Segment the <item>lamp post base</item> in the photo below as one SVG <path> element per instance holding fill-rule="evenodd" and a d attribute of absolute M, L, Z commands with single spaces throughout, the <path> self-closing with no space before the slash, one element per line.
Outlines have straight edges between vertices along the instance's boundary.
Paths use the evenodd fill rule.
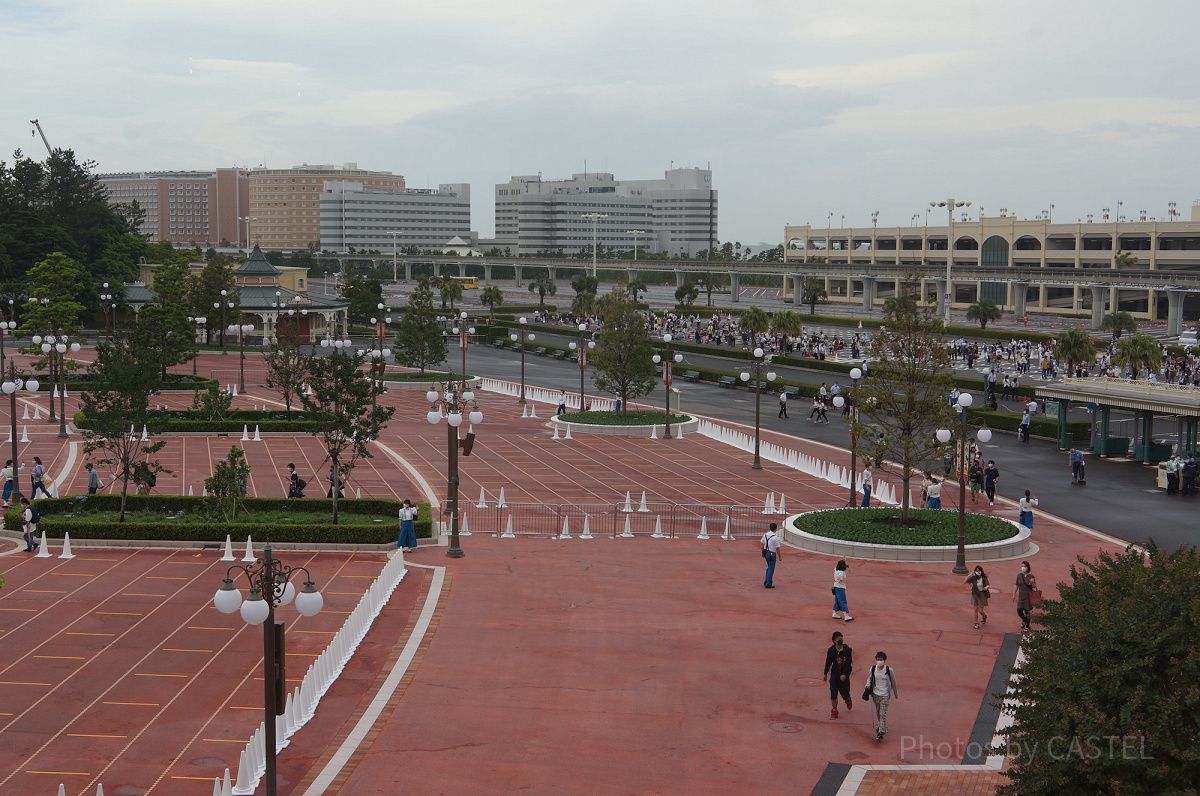
<path fill-rule="evenodd" d="M 955 575 L 961 575 L 965 576 L 969 573 L 969 569 L 964 565 L 956 564 L 953 568 L 951 572 Z"/>
<path fill-rule="evenodd" d="M 461 547 L 453 546 L 447 549 L 446 555 L 447 557 L 458 558 L 462 558 L 465 554 Z"/>
<path fill-rule="evenodd" d="M 751 465 L 751 469 L 759 470 L 763 469 L 760 462 L 757 458 Z"/>

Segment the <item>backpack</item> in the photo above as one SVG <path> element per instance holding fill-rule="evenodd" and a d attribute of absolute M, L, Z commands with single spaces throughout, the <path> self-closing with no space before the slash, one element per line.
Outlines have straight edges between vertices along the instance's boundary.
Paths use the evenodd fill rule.
<path fill-rule="evenodd" d="M 30 525 L 36 525 L 40 520 L 40 512 L 34 505 L 30 504 L 29 511 L 30 509 L 31 514 Z"/>
<path fill-rule="evenodd" d="M 156 475 L 153 471 L 147 472 L 146 481 L 147 485 L 152 488 L 156 486 Z"/>
<path fill-rule="evenodd" d="M 302 492 L 307 485 L 306 481 L 302 479 L 298 479 L 296 483 L 296 488 L 297 492 Z"/>

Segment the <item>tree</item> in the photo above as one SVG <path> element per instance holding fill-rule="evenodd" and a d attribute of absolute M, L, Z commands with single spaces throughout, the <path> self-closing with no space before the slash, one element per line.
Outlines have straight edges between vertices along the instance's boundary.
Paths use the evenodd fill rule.
<path fill-rule="evenodd" d="M 418 274 L 416 287 L 409 298 L 407 310 L 397 325 L 394 352 L 397 363 L 410 367 L 418 367 L 423 373 L 427 367 L 446 361 L 446 343 L 437 321 L 436 311 L 433 306 L 433 293 L 427 277 Z"/>
<path fill-rule="evenodd" d="M 231 301 L 235 304 L 231 312 L 236 319 L 240 314 L 240 293 L 236 288 L 236 270 L 227 256 L 223 254 L 215 254 L 199 273 L 189 276 L 187 290 L 189 304 L 194 317 L 205 317 L 209 320 L 208 329 L 214 329 L 221 319 L 214 316 L 214 304 L 225 304 Z"/>
<path fill-rule="evenodd" d="M 453 313 L 455 301 L 461 301 L 463 296 L 463 287 L 461 283 L 451 279 L 443 279 L 439 289 L 442 304 L 444 308 L 449 302 L 449 308 Z"/>
<path fill-rule="evenodd" d="M 966 320 L 978 322 L 981 329 L 985 329 L 988 323 L 1000 319 L 1002 315 L 1001 309 L 992 299 L 986 298 L 981 298 L 969 306 L 966 311 Z"/>
<path fill-rule="evenodd" d="M 598 389 L 616 395 L 621 401 L 622 415 L 626 414 L 630 400 L 647 395 L 654 389 L 655 375 L 653 360 L 654 349 L 646 328 L 645 319 L 637 311 L 627 291 L 623 288 L 617 288 L 604 296 L 603 331 L 598 335 L 596 352 L 592 359 L 595 369 L 593 379 Z"/>
<path fill-rule="evenodd" d="M 1133 317 L 1129 312 L 1113 310 L 1106 313 L 1102 319 L 1101 328 L 1107 330 L 1111 330 L 1114 341 L 1119 341 L 1125 332 L 1136 332 L 1138 327 L 1136 322 Z"/>
<path fill-rule="evenodd" d="M 246 512 L 243 501 L 250 473 L 250 466 L 246 460 L 244 450 L 232 445 L 226 458 L 215 463 L 213 475 L 205 480 L 205 487 L 226 523 L 233 522 L 239 510 Z"/>
<path fill-rule="evenodd" d="M 80 329 L 79 317 L 86 307 L 75 298 L 89 290 L 87 275 L 77 262 L 61 253 L 54 253 L 29 270 L 29 296 L 25 303 L 21 320 L 23 333 L 27 335 L 65 334 L 74 336 Z M 44 357 L 40 346 L 33 344 L 20 349 L 39 357 L 30 363 L 34 369 L 53 364 L 64 369 L 64 373 L 73 368 L 74 361 L 69 365 L 64 355 L 53 350 Z"/>
<path fill-rule="evenodd" d="M 539 304 L 544 304 L 544 299 L 546 295 L 555 295 L 557 291 L 557 286 L 554 280 L 545 275 L 530 281 L 528 285 L 529 292 L 539 294 Z"/>
<path fill-rule="evenodd" d="M 211 421 L 224 419 L 228 417 L 232 406 L 232 393 L 228 392 L 217 383 L 213 381 L 206 390 L 196 389 L 193 396 L 193 401 L 190 408 L 199 415 L 200 419 Z"/>
<path fill-rule="evenodd" d="M 166 265 L 161 265 L 156 269 L 153 287 L 155 298 L 138 313 L 137 320 L 132 336 L 137 339 L 139 350 L 153 352 L 158 361 L 160 377 L 165 379 L 168 367 L 189 362 L 198 352 L 195 342 L 195 324 L 189 318 L 189 303 L 187 299 L 189 270 L 187 263 L 173 263 Z"/>
<path fill-rule="evenodd" d="M 645 281 L 639 277 L 636 276 L 626 284 L 626 289 L 629 293 L 633 302 L 638 303 L 639 297 L 639 293 L 647 291 L 647 285 Z"/>
<path fill-rule="evenodd" d="M 571 312 L 579 316 L 585 316 L 592 315 L 595 310 L 597 298 L 595 294 L 590 292 L 583 292 L 578 294 L 572 299 Z"/>
<path fill-rule="evenodd" d="M 382 302 L 382 286 L 379 280 L 369 279 L 357 273 L 349 273 L 342 290 L 342 296 L 349 304 L 349 312 L 351 320 L 364 324 L 368 322 L 370 317 L 376 316 L 378 312 L 377 305 Z"/>
<path fill-rule="evenodd" d="M 306 374 L 305 368 L 306 358 L 301 351 L 298 323 L 294 317 L 279 318 L 276 324 L 275 342 L 263 355 L 267 370 L 265 381 L 267 388 L 278 391 L 284 401 L 287 415 L 290 421 L 293 403 L 303 391 Z"/>
<path fill-rule="evenodd" d="M 321 440 L 332 467 L 335 487 L 341 486 L 361 459 L 373 457 L 367 443 L 377 438 L 385 425 L 395 412 L 395 408 L 380 406 L 375 399 L 381 391 L 375 379 L 371 378 L 361 369 L 365 362 L 365 354 L 361 350 L 353 353 L 336 350 L 327 356 L 310 356 L 305 366 L 312 395 L 301 394 L 300 399 L 305 411 L 311 414 L 315 425 L 313 435 Z M 333 488 L 332 523 L 338 524 L 338 487 Z"/>
<path fill-rule="evenodd" d="M 754 335 L 754 339 L 757 339 L 757 335 L 764 333 L 769 329 L 770 323 L 770 319 L 766 312 L 756 306 L 752 306 L 740 314 L 738 322 L 739 329 L 743 331 L 749 331 Z"/>
<path fill-rule="evenodd" d="M 688 281 L 676 289 L 675 294 L 676 303 L 690 305 L 698 298 L 699 293 L 699 289 L 695 283 Z"/>
<path fill-rule="evenodd" d="M 803 334 L 803 321 L 801 315 L 791 310 L 785 310 L 777 312 L 771 320 L 770 329 L 774 334 L 792 337 L 797 337 Z"/>
<path fill-rule="evenodd" d="M 494 321 L 495 307 L 503 305 L 504 301 L 503 291 L 498 286 L 490 285 L 482 289 L 480 296 L 481 304 L 488 306 Z"/>
<path fill-rule="evenodd" d="M 149 412 L 149 403 L 160 385 L 158 374 L 159 357 L 129 341 L 117 340 L 110 344 L 102 343 L 96 347 L 96 358 L 89 370 L 96 386 L 93 390 L 81 393 L 81 408 L 90 420 L 89 428 L 83 431 L 85 439 L 84 451 L 86 455 L 101 454 L 96 463 L 113 468 L 113 477 L 122 483 L 118 522 L 124 522 L 129 482 L 136 482 L 146 474 L 170 472 L 150 458 L 166 445 L 164 440 L 152 441 L 161 426 L 158 417 Z M 145 429 L 150 440 L 142 441 L 141 428 Z"/>
<path fill-rule="evenodd" d="M 935 437 L 936 430 L 952 421 L 955 412 L 945 398 L 954 386 L 949 350 L 942 345 L 943 323 L 928 309 L 915 309 L 921 275 L 909 271 L 901 285 L 902 294 L 912 300 L 893 303 L 894 310 L 886 315 L 887 325 L 872 337 L 870 345 L 874 360 L 869 375 L 852 392 L 851 399 L 857 409 L 851 420 L 851 447 L 857 454 L 877 463 L 890 460 L 899 466 L 902 483 L 901 523 L 908 523 L 910 504 L 910 482 L 914 472 L 928 468 L 943 456 L 944 450 Z"/>
<path fill-rule="evenodd" d="M 1059 599 L 1040 602 L 1038 622 L 1045 629 L 1022 636 L 1023 661 L 1013 669 L 1009 695 L 995 694 L 1015 722 L 1001 733 L 1004 745 L 996 752 L 1009 755 L 1004 774 L 1012 781 L 996 791 L 1002 796 L 1116 796 L 1120 794 L 1193 794 L 1200 777 L 1196 740 L 1200 727 L 1196 706 L 1200 698 L 1200 635 L 1195 624 L 1200 600 L 1200 562 L 1195 545 L 1164 553 L 1151 540 L 1144 552 L 1131 546 L 1119 554 L 1104 551 L 1071 567 L 1070 582 L 1058 583 Z"/>
<path fill-rule="evenodd" d="M 586 274 L 582 274 L 575 277 L 570 283 L 573 290 L 578 294 L 585 293 L 598 294 L 599 290 L 599 281 L 596 277 Z"/>
<path fill-rule="evenodd" d="M 1055 347 L 1055 354 L 1059 359 L 1067 362 L 1069 371 L 1076 364 L 1093 362 L 1096 355 L 1096 349 L 1089 333 L 1083 327 L 1073 327 L 1059 338 Z"/>
<path fill-rule="evenodd" d="M 1162 349 L 1157 339 L 1150 335 L 1142 334 L 1137 334 L 1118 341 L 1112 359 L 1113 364 L 1122 367 L 1128 366 L 1132 372 L 1132 378 L 1136 380 L 1142 368 L 1148 368 L 1153 374 L 1159 370 L 1162 360 Z"/>
<path fill-rule="evenodd" d="M 1138 257 L 1130 252 L 1123 252 L 1118 250 L 1113 259 L 1114 267 L 1119 268 L 1130 268 L 1138 265 Z"/>
<path fill-rule="evenodd" d="M 801 302 L 810 305 L 810 315 L 815 314 L 815 304 L 819 301 L 827 298 L 827 292 L 825 288 L 823 279 L 816 277 L 807 276 L 803 278 Z"/>

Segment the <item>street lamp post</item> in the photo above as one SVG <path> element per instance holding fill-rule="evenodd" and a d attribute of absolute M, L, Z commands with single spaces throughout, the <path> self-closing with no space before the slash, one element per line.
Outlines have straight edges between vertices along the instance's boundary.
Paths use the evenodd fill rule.
<path fill-rule="evenodd" d="M 198 316 L 196 317 L 189 317 L 188 320 L 196 325 L 195 334 L 197 338 L 201 337 L 204 326 L 207 322 L 207 318 L 203 316 Z M 198 356 L 193 358 L 193 376 L 197 375 L 197 364 Z"/>
<path fill-rule="evenodd" d="M 968 571 L 965 559 L 965 515 L 966 485 L 968 470 L 966 439 L 967 441 L 968 414 L 967 410 L 974 402 L 971 394 L 964 392 L 959 395 L 955 406 L 961 417 L 961 428 L 958 441 L 958 478 L 960 487 L 957 550 L 956 562 L 951 574 L 966 575 Z M 936 434 L 937 440 L 944 444 L 949 442 L 953 435 L 950 429 L 937 429 Z M 986 426 L 977 431 L 977 437 L 981 443 L 989 442 L 993 434 Z"/>
<path fill-rule="evenodd" d="M 944 322 L 947 327 L 950 325 L 952 270 L 954 243 L 953 231 L 954 217 L 954 212 L 957 207 L 971 206 L 971 202 L 956 201 L 953 197 L 944 201 L 930 202 L 930 207 L 947 207 L 948 213 L 947 261 L 946 268 L 946 285 L 943 297 L 944 307 Z"/>
<path fill-rule="evenodd" d="M 390 348 L 385 347 L 386 324 L 391 322 L 391 316 L 381 314 L 381 317 L 372 317 L 371 322 L 376 325 L 378 332 L 378 347 L 370 352 L 370 356 L 378 364 L 378 375 L 379 389 L 373 392 L 372 397 L 373 405 L 377 403 L 378 393 L 382 391 L 384 386 L 384 377 L 386 373 L 386 358 L 391 356 L 392 352 Z M 382 312 L 385 308 L 385 304 L 379 303 L 376 308 Z"/>
<path fill-rule="evenodd" d="M 467 326 L 468 313 L 465 311 L 461 311 L 459 316 L 460 324 L 452 328 L 453 333 L 459 336 L 459 346 L 462 358 L 461 374 L 465 379 L 466 375 L 466 358 L 469 341 L 469 336 L 476 333 L 475 326 Z"/>
<path fill-rule="evenodd" d="M 569 349 L 578 351 L 578 364 L 580 372 L 580 395 L 579 412 L 586 411 L 585 394 L 585 373 L 587 365 L 587 351 L 595 349 L 595 342 L 587 339 L 587 323 L 578 323 L 579 337 L 578 342 L 574 341 L 569 343 Z"/>
<path fill-rule="evenodd" d="M 473 445 L 474 435 L 473 431 L 460 441 L 458 434 L 465 410 L 470 406 L 468 420 L 471 425 L 482 423 L 483 415 L 475 401 L 475 395 L 464 379 L 451 379 L 439 385 L 439 390 L 429 390 L 425 396 L 432 406 L 427 415 L 427 421 L 435 426 L 444 416 L 447 422 L 447 498 L 442 513 L 451 517 L 451 536 L 446 556 L 458 558 L 464 556 L 459 537 L 459 476 L 458 453 L 461 446 L 463 457 L 469 456 Z"/>
<path fill-rule="evenodd" d="M 593 242 L 592 259 L 593 261 L 592 276 L 597 278 L 597 249 L 598 221 L 607 219 L 609 215 L 601 213 L 584 213 L 581 217 L 592 222 Z"/>
<path fill-rule="evenodd" d="M 665 410 L 665 431 L 662 439 L 672 439 L 670 428 L 670 396 L 673 379 L 672 364 L 681 362 L 683 358 L 682 354 L 675 354 L 672 358 L 671 345 L 673 338 L 671 334 L 663 334 L 663 339 L 666 344 L 666 353 L 664 358 L 656 354 L 652 357 L 654 364 L 662 364 L 665 396 L 664 406 Z"/>
<path fill-rule="evenodd" d="M 398 282 L 397 245 L 397 236 L 402 233 L 396 231 L 389 232 L 393 239 L 393 283 Z"/>
<path fill-rule="evenodd" d="M 263 630 L 265 765 L 264 781 L 266 796 L 273 796 L 277 793 L 276 772 L 276 717 L 283 715 L 286 707 L 286 691 L 284 635 L 284 623 L 275 621 L 276 606 L 285 606 L 294 601 L 297 610 L 302 616 L 311 617 L 319 613 L 323 606 L 323 597 L 317 589 L 307 568 L 287 566 L 274 557 L 271 545 L 267 544 L 263 551 L 263 559 L 253 564 L 233 564 L 228 569 L 222 585 L 214 594 L 214 605 L 222 613 L 229 614 L 239 611 L 244 621 L 250 625 L 262 624 Z M 239 573 L 245 577 L 250 589 L 249 596 L 244 601 L 233 580 Z M 292 582 L 292 577 L 304 572 L 304 585 L 298 593 Z"/>
<path fill-rule="evenodd" d="M 221 300 L 213 304 L 214 309 L 220 310 L 221 316 L 221 325 L 220 342 L 222 355 L 227 355 L 225 334 L 227 322 L 227 310 L 233 308 L 233 302 L 227 300 L 227 290 L 220 290 Z"/>
<path fill-rule="evenodd" d="M 105 329 L 106 337 L 109 337 L 109 320 L 110 312 L 113 308 L 112 302 L 113 298 L 112 294 L 108 292 L 109 288 L 109 283 L 105 282 L 103 284 L 104 293 L 99 296 L 105 313 Z"/>
<path fill-rule="evenodd" d="M 864 371 L 856 367 L 851 370 L 849 375 L 852 381 L 850 394 L 851 408 L 850 444 L 851 460 L 849 496 L 847 507 L 854 507 L 856 503 L 856 497 L 855 484 L 857 463 L 856 462 L 856 437 L 853 428 L 853 423 L 857 421 L 857 396 L 854 391 L 857 387 L 859 380 L 864 376 Z M 842 408 L 848 399 L 839 394 L 834 398 L 833 403 L 835 407 Z"/>
<path fill-rule="evenodd" d="M 523 404 L 526 403 L 525 379 L 525 352 L 527 341 L 534 340 L 536 336 L 532 333 L 528 333 L 525 327 L 527 320 L 525 316 L 518 317 L 519 329 L 519 333 L 514 333 L 510 334 L 510 339 L 514 342 L 521 340 L 521 377 L 519 403 Z"/>
<path fill-rule="evenodd" d="M 254 330 L 253 324 L 232 324 L 228 327 L 228 331 L 238 334 L 239 350 L 239 389 L 244 393 L 246 389 L 244 378 L 244 368 L 245 358 L 244 347 L 246 335 Z"/>
<path fill-rule="evenodd" d="M 768 382 L 773 382 L 776 378 L 776 373 L 767 369 L 770 364 L 770 356 L 764 356 L 763 348 L 755 348 L 752 353 L 754 358 L 750 365 L 750 371 L 740 373 L 740 379 L 744 382 L 748 381 L 753 373 L 755 381 L 755 424 L 754 457 L 751 469 L 762 469 L 760 455 L 760 411 L 762 378 L 765 370 L 765 376 Z"/>
<path fill-rule="evenodd" d="M 8 360 L 8 373 L 4 382 L 0 385 L 0 389 L 9 396 L 10 404 L 10 429 L 11 455 L 14 471 L 14 494 L 10 497 L 14 503 L 19 501 L 21 494 L 18 480 L 15 475 L 18 461 L 18 440 L 16 420 L 16 411 L 17 405 L 16 392 L 23 389 L 29 392 L 36 393 L 41 385 L 35 378 L 22 379 L 17 372 L 15 358 Z"/>
<path fill-rule="evenodd" d="M 646 231 L 638 229 L 640 230 L 629 230 L 630 234 L 634 236 L 634 240 L 635 244 L 634 247 L 633 260 L 636 264 L 637 259 L 638 247 L 638 242 L 639 236 L 646 233 Z"/>

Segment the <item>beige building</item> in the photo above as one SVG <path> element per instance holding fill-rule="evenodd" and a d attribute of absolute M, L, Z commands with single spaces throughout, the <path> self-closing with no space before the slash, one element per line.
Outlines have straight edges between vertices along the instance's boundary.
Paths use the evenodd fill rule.
<path fill-rule="evenodd" d="M 1107 308 L 1132 312 L 1137 317 L 1164 320 L 1168 317 L 1168 294 L 1187 301 L 1185 315 L 1196 318 L 1200 309 L 1200 229 L 1200 207 L 1193 206 L 1191 221 L 1140 220 L 1102 223 L 1053 223 L 1047 219 L 1025 220 L 1009 215 L 937 226 L 837 228 L 785 225 L 785 261 L 798 265 L 797 272 L 823 277 L 830 300 L 876 306 L 895 293 L 896 275 L 903 269 L 918 268 L 925 274 L 923 296 L 932 303 L 948 292 L 954 308 L 964 308 L 981 298 L 990 298 L 1004 309 L 1017 312 L 1078 313 L 1093 310 L 1097 296 Z M 948 254 L 952 254 L 952 280 L 947 287 L 945 278 Z M 953 252 L 948 251 L 951 229 L 954 242 Z"/>
<path fill-rule="evenodd" d="M 321 237 L 320 198 L 327 181 L 352 180 L 370 190 L 399 190 L 405 187 L 404 177 L 384 171 L 377 172 L 358 169 L 357 163 L 347 163 L 342 166 L 305 164 L 288 169 L 252 169 L 249 179 L 250 214 L 242 220 L 249 225 L 248 236 L 254 246 L 283 251 L 308 248 L 312 244 L 320 244 Z"/>

